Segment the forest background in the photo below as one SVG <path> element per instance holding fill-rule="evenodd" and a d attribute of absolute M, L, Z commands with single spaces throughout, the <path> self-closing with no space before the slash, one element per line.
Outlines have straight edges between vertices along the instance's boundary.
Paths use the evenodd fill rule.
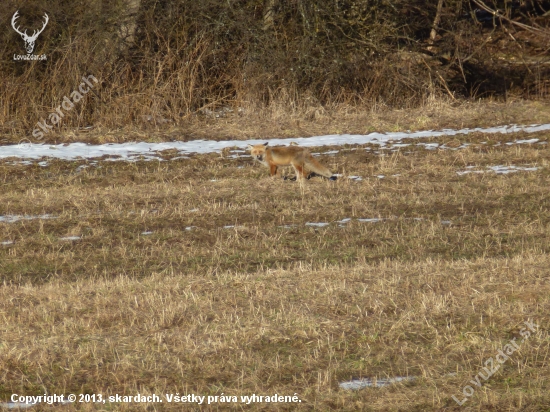
<path fill-rule="evenodd" d="M 13 60 L 12 55 L 24 54 L 23 42 L 14 30 L 4 30 L 0 35 L 3 58 L 0 62 L 0 130 L 8 142 L 12 135 L 29 136 L 37 121 L 51 113 L 77 85 L 83 75 L 94 75 L 101 84 L 57 129 L 93 126 L 118 127 L 139 124 L 179 126 L 199 118 L 217 118 L 227 116 L 297 117 L 312 121 L 329 113 L 420 108 L 432 99 L 444 99 L 453 104 L 482 99 L 505 102 L 515 99 L 545 99 L 550 89 L 549 24 L 550 1 L 537 0 L 516 2 L 445 0 L 434 1 L 344 0 L 209 0 L 198 2 L 190 0 L 62 1 L 33 0 L 21 5 L 11 0 L 0 4 L 0 17 L 8 26 L 15 11 L 19 10 L 18 25 L 30 32 L 40 27 L 46 12 L 50 21 L 36 41 L 35 54 L 47 54 L 47 60 L 27 62 Z"/>

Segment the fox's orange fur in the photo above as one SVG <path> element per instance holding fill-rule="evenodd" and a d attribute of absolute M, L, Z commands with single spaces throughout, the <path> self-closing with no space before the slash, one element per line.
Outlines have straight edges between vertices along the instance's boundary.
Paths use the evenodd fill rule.
<path fill-rule="evenodd" d="M 305 177 L 305 169 L 316 174 L 335 180 L 337 176 L 333 176 L 330 170 L 318 162 L 311 154 L 308 150 L 302 147 L 295 146 L 281 147 L 267 147 L 268 143 L 264 144 L 248 145 L 248 150 L 250 150 L 253 159 L 270 168 L 270 175 L 275 176 L 277 172 L 278 166 L 283 166 L 292 165 L 295 169 L 297 178 L 302 179 Z"/>

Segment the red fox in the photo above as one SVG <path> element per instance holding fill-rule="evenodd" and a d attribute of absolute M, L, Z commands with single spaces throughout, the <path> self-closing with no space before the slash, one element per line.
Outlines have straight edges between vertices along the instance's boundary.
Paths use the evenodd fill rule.
<path fill-rule="evenodd" d="M 295 146 L 281 147 L 267 147 L 268 143 L 263 144 L 248 145 L 247 149 L 250 150 L 253 159 L 270 168 L 270 175 L 275 176 L 277 172 L 278 166 L 284 166 L 291 165 L 295 168 L 297 178 L 302 179 L 305 177 L 304 172 L 307 170 L 315 174 L 323 176 L 331 180 L 336 180 L 337 177 L 331 173 L 329 169 L 319 163 L 311 154 L 308 150 L 302 147 Z M 307 178 L 313 177 L 309 174 Z"/>

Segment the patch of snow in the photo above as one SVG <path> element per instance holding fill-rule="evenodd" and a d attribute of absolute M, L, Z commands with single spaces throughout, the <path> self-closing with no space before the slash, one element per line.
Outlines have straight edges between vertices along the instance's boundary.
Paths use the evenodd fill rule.
<path fill-rule="evenodd" d="M 45 214 L 43 215 L 0 215 L 0 222 L 11 223 L 18 222 L 16 221 L 23 220 L 44 219 L 53 219 L 57 218 L 57 217 L 49 215 L 50 214 Z"/>
<path fill-rule="evenodd" d="M 351 221 L 353 219 L 349 218 L 345 218 L 341 220 L 336 222 L 337 223 L 341 224 L 345 224 Z"/>
<path fill-rule="evenodd" d="M 521 144 L 533 144 L 538 142 L 540 140 L 536 138 L 532 138 L 534 139 L 529 139 L 517 140 L 513 142 L 507 142 L 506 145 Z"/>
<path fill-rule="evenodd" d="M 319 223 L 313 222 L 309 222 L 305 223 L 306 226 L 317 227 L 325 227 L 329 225 L 330 225 L 330 223 L 324 222 L 317 222 Z"/>
<path fill-rule="evenodd" d="M 234 155 L 228 155 L 227 158 L 235 159 L 252 158 L 250 157 L 252 156 L 244 154 L 246 155 L 232 154 Z"/>
<path fill-rule="evenodd" d="M 398 377 L 378 379 L 362 378 L 340 383 L 339 387 L 345 390 L 357 390 L 369 387 L 379 388 L 388 386 L 395 383 L 415 380 L 417 378 L 413 376 L 409 377 L 404 377 L 398 376 Z"/>
<path fill-rule="evenodd" d="M 11 402 L 8 402 L 4 403 L 0 403 L 0 407 L 6 409 L 13 409 L 18 410 L 30 408 L 35 406 L 39 404 L 37 403 L 29 403 Z"/>
<path fill-rule="evenodd" d="M 10 410 L 18 410 L 27 409 L 36 406 L 40 404 L 40 402 L 31 403 L 21 402 L 0 402 L 0 408 L 2 408 Z M 53 405 L 64 405 L 71 404 L 71 402 L 67 400 L 63 400 L 59 402 L 54 402 Z"/>
<path fill-rule="evenodd" d="M 531 167 L 511 166 L 498 165 L 496 166 L 491 166 L 488 168 L 498 174 L 504 174 L 513 173 L 519 171 L 535 171 L 539 169 L 539 167 Z"/>
<path fill-rule="evenodd" d="M 466 174 L 475 173 L 485 173 L 485 171 L 476 171 L 468 170 L 466 171 L 456 171 L 457 175 L 461 176 Z"/>
<path fill-rule="evenodd" d="M 66 236 L 68 237 L 63 237 L 59 238 L 59 240 L 68 241 L 74 241 L 79 240 L 82 238 L 79 236 Z"/>
<path fill-rule="evenodd" d="M 0 245 L 10 245 L 15 243 L 12 241 L 2 241 L 1 243 L 0 241 Z"/>
<path fill-rule="evenodd" d="M 90 145 L 82 142 L 56 145 L 38 144 L 12 145 L 0 146 L 0 158 L 16 157 L 23 159 L 40 159 L 44 157 L 68 160 L 99 158 L 106 156 L 113 156 L 112 161 L 121 160 L 131 161 L 144 160 L 140 157 L 145 155 L 145 160 L 159 159 L 154 154 L 162 151 L 175 149 L 182 155 L 188 155 L 194 153 L 204 154 L 205 153 L 220 152 L 225 148 L 245 149 L 248 144 L 255 144 L 264 143 L 264 140 L 233 141 L 217 141 L 195 140 L 196 141 L 151 143 L 143 142 L 111 143 L 96 145 Z M 475 132 L 484 133 L 499 133 L 504 134 L 521 132 L 532 133 L 546 130 L 550 130 L 550 123 L 545 125 L 525 126 L 512 125 L 495 127 L 452 130 L 380 133 L 376 132 L 365 135 L 329 135 L 304 138 L 270 139 L 270 145 L 287 145 L 292 141 L 303 147 L 367 144 L 385 145 L 388 141 L 399 141 L 406 139 L 427 138 L 462 135 Z"/>
<path fill-rule="evenodd" d="M 384 220 L 383 218 L 358 218 L 357 220 L 360 222 L 369 222 L 371 223 L 380 222 Z"/>
<path fill-rule="evenodd" d="M 151 231 L 145 231 L 140 234 L 142 235 L 150 235 L 154 233 Z"/>
<path fill-rule="evenodd" d="M 420 146 L 424 146 L 426 150 L 434 150 L 438 148 L 439 146 L 439 144 L 437 143 L 419 143 L 416 145 Z"/>
<path fill-rule="evenodd" d="M 471 173 L 481 173 L 494 172 L 497 174 L 504 174 L 515 173 L 519 171 L 535 171 L 541 169 L 540 167 L 534 167 L 518 166 L 510 165 L 512 166 L 500 165 L 494 166 L 487 166 L 486 170 L 472 170 L 476 166 L 467 166 L 466 168 L 470 170 L 458 171 L 456 172 L 459 176 Z"/>

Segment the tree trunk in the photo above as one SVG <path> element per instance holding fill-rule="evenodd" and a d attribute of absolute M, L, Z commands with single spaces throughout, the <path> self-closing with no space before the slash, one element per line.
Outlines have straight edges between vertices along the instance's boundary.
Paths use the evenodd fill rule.
<path fill-rule="evenodd" d="M 437 8 L 436 13 L 430 34 L 430 39 L 429 37 L 428 43 L 432 46 L 434 42 L 437 34 L 437 30 L 441 19 L 441 15 L 443 3 L 443 0 L 438 0 Z"/>
<path fill-rule="evenodd" d="M 277 4 L 277 0 L 266 0 L 265 9 L 264 8 L 263 19 L 263 30 L 265 31 L 274 29 L 274 20 L 275 8 Z"/>

